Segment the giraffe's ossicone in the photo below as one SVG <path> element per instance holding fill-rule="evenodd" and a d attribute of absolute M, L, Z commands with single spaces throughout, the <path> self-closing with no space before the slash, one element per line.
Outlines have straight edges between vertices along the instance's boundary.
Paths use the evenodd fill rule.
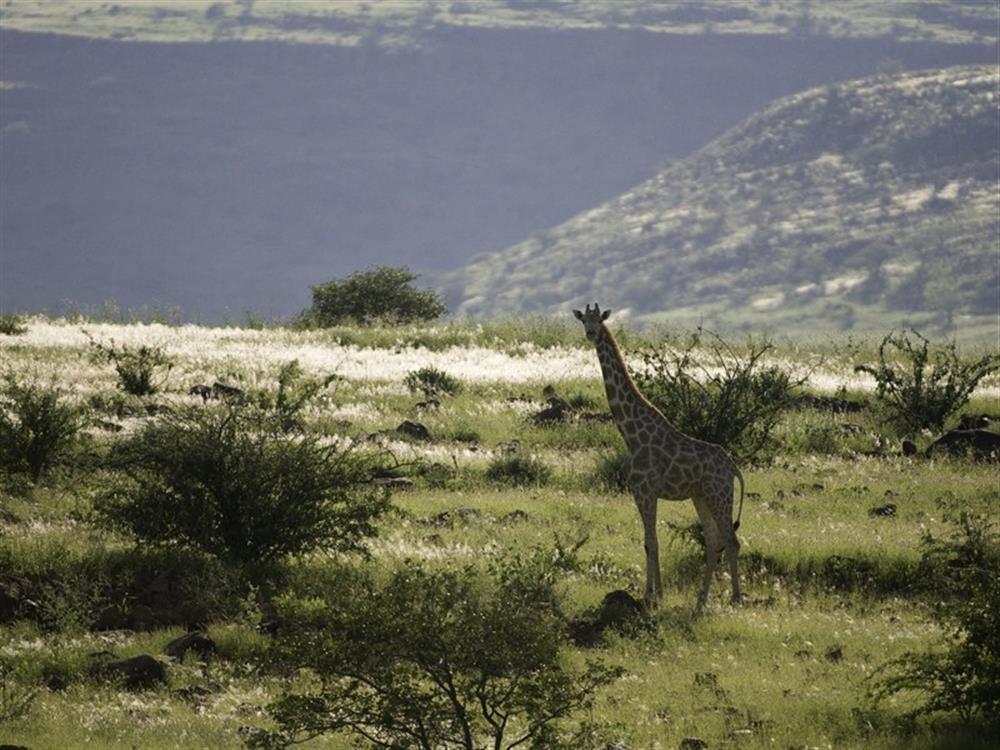
<path fill-rule="evenodd" d="M 639 392 L 628 371 L 619 347 L 605 322 L 611 313 L 595 304 L 584 311 L 574 310 L 574 315 L 583 323 L 587 337 L 596 347 L 612 417 L 627 446 L 627 481 L 643 522 L 646 558 L 646 603 L 655 607 L 662 595 L 656 526 L 657 503 L 660 498 L 671 500 L 692 500 L 703 528 L 706 546 L 706 568 L 696 607 L 699 612 L 704 607 L 721 551 L 725 551 L 732 582 L 732 601 L 737 604 L 741 599 L 738 570 L 739 542 L 735 533 L 740 520 L 732 521 L 734 481 L 739 481 L 741 513 L 744 491 L 744 480 L 739 469 L 722 447 L 693 438 L 677 430 L 663 414 Z"/>

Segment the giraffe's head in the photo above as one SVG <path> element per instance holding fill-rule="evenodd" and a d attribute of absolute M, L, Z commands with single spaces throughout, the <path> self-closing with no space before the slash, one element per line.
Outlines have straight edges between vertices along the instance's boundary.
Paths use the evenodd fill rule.
<path fill-rule="evenodd" d="M 588 340 L 595 341 L 604 322 L 611 314 L 610 310 L 601 311 L 598 304 L 595 302 L 593 308 L 588 304 L 584 311 L 574 310 L 574 315 L 583 323 Z"/>

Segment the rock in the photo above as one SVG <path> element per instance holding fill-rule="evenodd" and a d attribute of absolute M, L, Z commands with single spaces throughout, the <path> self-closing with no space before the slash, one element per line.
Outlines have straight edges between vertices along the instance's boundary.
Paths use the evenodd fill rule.
<path fill-rule="evenodd" d="M 844 657 L 842 647 L 838 646 L 828 648 L 824 656 L 827 660 L 833 663 L 838 663 L 842 661 Z"/>
<path fill-rule="evenodd" d="M 912 441 L 907 439 L 903 439 L 901 446 L 901 452 L 903 456 L 914 456 L 917 452 L 917 448 L 916 444 Z"/>
<path fill-rule="evenodd" d="M 201 397 L 203 401 L 206 401 L 214 396 L 212 387 L 204 384 L 196 384 L 189 389 L 189 395 Z"/>
<path fill-rule="evenodd" d="M 680 750 L 707 750 L 709 746 L 707 742 L 699 738 L 693 737 L 687 737 L 682 740 L 680 744 Z"/>
<path fill-rule="evenodd" d="M 0 746 L 0 750 L 31 750 L 27 746 L 3 743 Z"/>
<path fill-rule="evenodd" d="M 573 411 L 572 407 L 564 400 L 556 396 L 547 399 L 548 406 L 532 416 L 532 422 L 537 425 L 542 425 L 553 424 L 565 421 L 572 415 Z"/>
<path fill-rule="evenodd" d="M 896 517 L 897 506 L 893 503 L 888 503 L 888 504 L 874 508 L 869 511 L 869 516 L 874 518 L 877 517 Z"/>
<path fill-rule="evenodd" d="M 11 622 L 16 616 L 20 603 L 18 599 L 6 590 L 3 584 L 0 584 L 0 623 L 4 623 Z"/>
<path fill-rule="evenodd" d="M 597 621 L 599 626 L 603 629 L 609 628 L 618 629 L 625 627 L 642 619 L 646 613 L 646 608 L 644 604 L 623 590 L 615 590 L 606 595 L 602 601 Z"/>
<path fill-rule="evenodd" d="M 216 644 L 205 632 L 196 630 L 185 634 L 169 642 L 164 649 L 164 653 L 171 658 L 182 660 L 188 652 L 193 651 L 204 660 L 216 652 Z"/>
<path fill-rule="evenodd" d="M 984 429 L 989 427 L 991 423 L 990 417 L 985 414 L 962 414 L 957 427 L 958 430 L 963 430 Z"/>
<path fill-rule="evenodd" d="M 126 687 L 131 690 L 147 689 L 153 687 L 158 683 L 165 684 L 167 679 L 166 667 L 151 655 L 141 654 L 137 656 L 109 663 L 100 668 L 100 672 L 105 676 L 114 679 L 122 679 Z"/>
<path fill-rule="evenodd" d="M 226 400 L 241 400 L 244 395 L 243 390 L 237 387 L 226 384 L 216 380 L 211 388 L 212 397 L 219 398 Z"/>
<path fill-rule="evenodd" d="M 157 619 L 155 614 L 151 607 L 142 604 L 133 606 L 127 616 L 128 626 L 130 629 L 138 632 L 148 632 L 154 630 L 157 625 Z"/>
<path fill-rule="evenodd" d="M 407 420 L 405 420 L 394 429 L 398 433 L 406 435 L 417 440 L 429 442 L 433 440 L 430 430 L 424 425 L 420 423 Z"/>
<path fill-rule="evenodd" d="M 505 524 L 521 522 L 522 521 L 526 521 L 529 517 L 528 513 L 521 509 L 516 509 L 499 518 L 500 522 Z"/>
<path fill-rule="evenodd" d="M 186 702 L 197 704 L 205 702 L 214 692 L 208 688 L 200 685 L 193 685 L 173 690 L 173 695 Z"/>
<path fill-rule="evenodd" d="M 90 630 L 94 632 L 100 632 L 129 629 L 128 616 L 118 607 L 111 605 L 101 610 L 93 624 L 91 625 Z"/>
<path fill-rule="evenodd" d="M 935 453 L 943 451 L 956 456 L 972 455 L 976 459 L 983 460 L 996 459 L 1000 458 L 1000 434 L 982 429 L 972 429 L 970 430 L 953 430 L 940 437 L 929 446 L 926 452 L 927 457 L 932 457 Z"/>
<path fill-rule="evenodd" d="M 415 486 L 413 480 L 403 477 L 378 477 L 373 480 L 374 484 L 380 487 L 384 487 L 390 489 L 404 491 L 412 489 Z"/>

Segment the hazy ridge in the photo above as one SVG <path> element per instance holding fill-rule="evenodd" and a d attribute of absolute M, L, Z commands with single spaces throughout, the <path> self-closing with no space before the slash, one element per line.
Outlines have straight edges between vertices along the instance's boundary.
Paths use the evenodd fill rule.
<path fill-rule="evenodd" d="M 452 279 L 451 294 L 460 312 L 479 315 L 521 310 L 556 312 L 595 298 L 649 319 L 697 318 L 722 324 L 785 325 L 841 328 L 921 324 L 947 330 L 992 322 L 994 334 L 998 309 L 998 152 L 997 67 L 972 66 L 877 77 L 821 87 L 777 101 L 686 160 L 676 163 L 624 194 L 505 251 L 477 259 Z"/>

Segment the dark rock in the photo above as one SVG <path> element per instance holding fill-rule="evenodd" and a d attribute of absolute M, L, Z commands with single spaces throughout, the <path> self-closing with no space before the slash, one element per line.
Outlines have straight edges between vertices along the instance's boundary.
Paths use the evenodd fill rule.
<path fill-rule="evenodd" d="M 682 740 L 680 744 L 680 750 L 707 750 L 709 746 L 707 742 L 699 738 L 693 737 L 687 737 Z"/>
<path fill-rule="evenodd" d="M 214 397 L 214 395 L 212 387 L 204 384 L 196 384 L 189 389 L 189 395 L 201 397 L 203 401 L 207 401 L 210 398 Z"/>
<path fill-rule="evenodd" d="M 1000 459 L 1000 434 L 982 429 L 972 429 L 970 430 L 952 430 L 934 441 L 928 448 L 925 454 L 929 457 L 943 451 L 955 456 L 971 455 L 978 460 Z"/>
<path fill-rule="evenodd" d="M 99 632 L 128 629 L 129 625 L 128 618 L 125 612 L 118 607 L 110 605 L 101 610 L 90 629 L 95 632 Z"/>
<path fill-rule="evenodd" d="M 172 658 L 182 660 L 187 653 L 193 651 L 204 660 L 216 652 L 216 644 L 207 634 L 201 631 L 192 631 L 173 640 L 165 646 L 164 653 Z"/>
<path fill-rule="evenodd" d="M 857 413 L 864 410 L 864 404 L 842 398 L 807 394 L 798 397 L 794 403 L 801 408 L 808 408 L 840 414 L 853 413 Z"/>
<path fill-rule="evenodd" d="M 132 607 L 127 616 L 128 623 L 128 627 L 132 630 L 140 632 L 148 632 L 154 630 L 158 624 L 156 615 L 151 607 L 142 604 Z"/>
<path fill-rule="evenodd" d="M 154 687 L 157 683 L 166 684 L 167 676 L 165 665 L 150 655 L 142 654 L 137 656 L 110 663 L 100 668 L 100 673 L 109 678 L 123 680 L 125 687 L 131 690 L 139 690 Z"/>
<path fill-rule="evenodd" d="M 844 657 L 842 647 L 838 646 L 835 646 L 828 649 L 825 654 L 825 658 L 832 663 L 838 663 L 842 661 Z"/>
<path fill-rule="evenodd" d="M 16 616 L 21 602 L 13 595 L 9 593 L 4 585 L 0 583 L 0 623 L 6 623 L 12 621 Z"/>
<path fill-rule="evenodd" d="M 226 384 L 216 380 L 211 387 L 212 397 L 219 398 L 226 400 L 241 400 L 244 395 L 243 390 L 237 387 Z"/>
<path fill-rule="evenodd" d="M 30 748 L 26 746 L 3 743 L 0 743 L 0 750 L 30 750 Z"/>
<path fill-rule="evenodd" d="M 917 448 L 916 444 L 912 441 L 907 439 L 903 439 L 901 446 L 901 452 L 903 456 L 914 456 L 917 452 Z"/>
<path fill-rule="evenodd" d="M 572 415 L 573 411 L 572 407 L 563 399 L 554 396 L 546 400 L 547 406 L 532 416 L 532 422 L 537 425 L 545 425 L 559 423 L 565 421 Z"/>
<path fill-rule="evenodd" d="M 434 439 L 429 429 L 424 425 L 420 423 L 408 420 L 404 420 L 395 430 L 396 432 L 410 437 L 417 440 L 430 442 Z"/>
<path fill-rule="evenodd" d="M 636 599 L 624 590 L 615 590 L 606 595 L 602 601 L 597 621 L 599 626 L 603 629 L 620 629 L 637 622 L 645 616 L 646 610 L 645 604 Z"/>
<path fill-rule="evenodd" d="M 104 419 L 99 419 L 94 422 L 96 427 L 107 432 L 118 433 L 124 429 L 123 425 L 119 424 L 119 423 Z"/>
<path fill-rule="evenodd" d="M 390 489 L 404 491 L 412 489 L 415 486 L 413 480 L 403 477 L 378 477 L 373 480 L 375 485 Z"/>
<path fill-rule="evenodd" d="M 989 416 L 985 414 L 962 414 L 957 429 L 960 430 L 986 429 L 990 426 L 991 420 Z"/>
<path fill-rule="evenodd" d="M 896 517 L 897 507 L 894 503 L 889 503 L 885 505 L 873 508 L 869 512 L 869 516 L 874 518 L 877 517 Z"/>
<path fill-rule="evenodd" d="M 500 522 L 505 524 L 526 521 L 529 516 L 527 512 L 521 509 L 516 509 L 500 517 Z"/>

